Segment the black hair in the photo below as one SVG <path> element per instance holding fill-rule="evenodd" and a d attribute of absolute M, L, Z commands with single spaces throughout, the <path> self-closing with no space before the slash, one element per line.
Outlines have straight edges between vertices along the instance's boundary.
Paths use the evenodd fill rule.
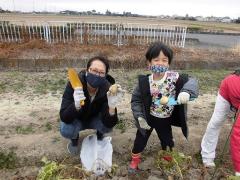
<path fill-rule="evenodd" d="M 240 69 L 238 69 L 234 71 L 233 74 L 240 76 Z"/>
<path fill-rule="evenodd" d="M 150 46 L 147 51 L 145 55 L 146 59 L 150 62 L 151 62 L 151 60 L 159 56 L 160 52 L 162 51 L 164 55 L 168 57 L 168 62 L 170 65 L 173 58 L 173 52 L 169 47 L 164 44 L 160 42 L 156 42 L 151 45 Z"/>
<path fill-rule="evenodd" d="M 92 58 L 88 61 L 87 66 L 87 71 L 91 65 L 93 61 L 98 60 L 100 61 L 105 65 L 106 69 L 106 75 L 108 73 L 109 69 L 109 60 L 106 58 L 102 56 L 96 56 Z"/>

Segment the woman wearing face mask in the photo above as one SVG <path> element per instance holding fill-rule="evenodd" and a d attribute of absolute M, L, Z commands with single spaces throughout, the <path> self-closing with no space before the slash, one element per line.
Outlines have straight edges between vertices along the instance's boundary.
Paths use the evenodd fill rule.
<path fill-rule="evenodd" d="M 180 74 L 177 72 L 168 70 L 173 58 L 173 53 L 171 49 L 162 43 L 155 43 L 150 46 L 145 55 L 150 69 L 152 73 L 149 75 L 140 75 L 138 78 L 138 83 L 132 95 L 131 106 L 136 123 L 137 131 L 132 152 L 132 159 L 128 169 L 130 173 L 134 172 L 135 173 L 141 160 L 141 153 L 144 149 L 153 129 L 155 129 L 159 138 L 163 150 L 174 148 L 174 144 L 171 125 L 177 126 L 181 127 L 184 135 L 187 139 L 188 134 L 188 130 L 186 122 L 186 103 L 192 98 L 196 98 L 198 95 L 198 84 L 196 79 L 190 77 L 186 74 Z M 167 102 L 170 98 L 174 98 L 180 104 L 175 106 L 167 104 Z"/>
<path fill-rule="evenodd" d="M 92 58 L 88 61 L 86 70 L 79 72 L 79 78 L 82 83 L 83 87 L 74 90 L 69 81 L 66 87 L 63 95 L 62 100 L 60 111 L 60 117 L 61 121 L 60 128 L 60 132 L 62 136 L 70 140 L 70 141 L 67 147 L 69 153 L 73 155 L 79 155 L 79 145 L 78 141 L 79 137 L 79 132 L 86 129 L 93 129 L 97 130 L 97 137 L 100 141 L 103 137 L 104 133 L 110 132 L 117 123 L 118 119 L 117 114 L 117 105 L 121 100 L 123 95 L 123 91 L 119 85 L 117 85 L 117 93 L 113 94 L 109 92 L 110 86 L 115 83 L 115 80 L 108 74 L 109 66 L 108 60 L 103 57 L 98 56 Z M 81 106 L 81 101 L 84 101 L 84 105 Z"/>

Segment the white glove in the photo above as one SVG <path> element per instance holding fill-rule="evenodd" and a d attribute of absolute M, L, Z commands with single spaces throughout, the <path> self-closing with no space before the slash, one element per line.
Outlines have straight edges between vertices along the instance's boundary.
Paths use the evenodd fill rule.
<path fill-rule="evenodd" d="M 179 104 L 186 104 L 190 99 L 190 94 L 186 92 L 183 92 L 179 93 L 179 94 L 177 98 L 178 105 Z"/>
<path fill-rule="evenodd" d="M 113 108 L 112 109 L 116 108 L 118 104 L 122 101 L 123 96 L 125 92 L 124 89 L 123 91 L 121 87 L 118 83 L 117 85 L 117 89 L 115 94 L 114 92 L 114 94 L 109 91 L 107 92 L 108 104 L 109 108 Z"/>
<path fill-rule="evenodd" d="M 78 111 L 81 107 L 80 103 L 82 102 L 80 101 L 84 101 L 86 98 L 84 95 L 83 89 L 79 87 L 80 88 L 75 88 L 74 91 L 73 95 L 74 99 L 75 106 Z"/>
<path fill-rule="evenodd" d="M 148 130 L 151 128 L 147 123 L 147 122 L 144 118 L 140 117 L 138 117 L 138 119 L 140 127 L 141 128 Z"/>

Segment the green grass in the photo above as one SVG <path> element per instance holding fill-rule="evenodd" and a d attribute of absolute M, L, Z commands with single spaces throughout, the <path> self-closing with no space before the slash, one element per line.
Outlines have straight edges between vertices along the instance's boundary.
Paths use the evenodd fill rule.
<path fill-rule="evenodd" d="M 33 95 L 44 94 L 51 92 L 53 94 L 59 92 L 62 94 L 65 88 L 67 80 L 68 81 L 66 72 L 52 72 L 46 73 L 12 72 L 2 72 L 0 82 L 0 93 L 10 92 L 19 93 L 25 92 L 26 93 L 32 93 Z M 205 93 L 216 93 L 219 87 L 221 80 L 228 74 L 233 71 L 221 70 L 207 70 L 193 69 L 191 70 L 185 70 L 181 72 L 185 73 L 189 73 L 188 74 L 197 78 L 199 82 L 200 93 L 204 94 Z M 118 83 L 126 90 L 131 94 L 137 83 L 137 78 L 139 74 L 149 74 L 150 72 L 145 69 L 135 69 L 129 70 L 123 69 L 111 70 L 110 73 L 116 80 L 116 83 Z"/>
<path fill-rule="evenodd" d="M 6 152 L 0 151 L 0 169 L 12 169 L 16 167 L 17 159 L 16 153 L 12 151 L 8 152 Z"/>
<path fill-rule="evenodd" d="M 29 125 L 25 127 L 19 126 L 16 127 L 16 133 L 19 134 L 30 134 L 34 132 L 34 131 L 31 125 Z"/>
<path fill-rule="evenodd" d="M 48 131 L 52 130 L 52 126 L 48 121 L 45 125 L 45 132 Z"/>
<path fill-rule="evenodd" d="M 185 73 L 186 73 L 197 78 L 199 83 L 199 87 L 200 93 L 204 94 L 205 93 L 213 93 L 217 92 L 218 89 L 222 80 L 223 80 L 225 76 L 232 72 L 233 71 L 223 70 L 202 70 L 198 69 L 200 70 L 186 70 L 182 72 Z"/>
<path fill-rule="evenodd" d="M 199 90 L 201 94 L 208 93 L 216 93 L 220 85 L 220 83 L 224 78 L 227 75 L 233 71 L 223 70 L 209 70 L 191 69 L 193 70 L 188 70 L 178 71 L 181 73 L 186 73 L 190 75 L 191 76 L 196 77 L 199 83 Z M 111 72 L 114 77 L 116 77 L 116 81 L 120 84 L 127 90 L 131 93 L 134 88 L 135 87 L 137 82 L 137 78 L 139 74 L 149 74 L 150 72 L 146 70 L 136 69 L 138 70 L 123 70 L 123 72 L 115 71 Z"/>
<path fill-rule="evenodd" d="M 168 151 L 160 150 L 158 153 L 156 159 L 155 157 L 156 166 L 168 176 L 170 175 L 172 176 L 176 176 L 181 179 L 183 179 L 183 174 L 186 173 L 187 169 L 191 166 L 192 160 L 191 156 L 187 156 L 182 153 L 178 152 L 174 150 L 172 151 Z"/>
<path fill-rule="evenodd" d="M 6 82 L 0 82 L 0 94 L 5 92 L 6 90 Z"/>
<path fill-rule="evenodd" d="M 61 93 L 64 89 L 63 87 L 66 85 L 67 79 L 55 79 L 58 77 L 54 77 L 54 79 L 51 79 L 51 77 L 48 79 L 38 80 L 36 83 L 35 87 L 34 88 L 34 92 L 38 94 L 45 94 L 49 92 L 56 93 L 57 91 L 61 91 Z"/>
<path fill-rule="evenodd" d="M 3 93 L 9 92 L 18 93 L 28 93 L 26 94 L 33 93 L 34 95 L 41 94 L 39 95 L 44 94 L 51 92 L 52 94 L 56 94 L 58 92 L 63 92 L 64 89 L 67 81 L 67 77 L 66 72 L 53 72 L 41 73 L 33 72 L 35 73 L 29 72 L 21 72 L 14 71 L 10 72 L 1 72 L 0 75 L 1 76 L 0 83 L 0 94 Z"/>
<path fill-rule="evenodd" d="M 126 126 L 123 120 L 124 119 L 119 118 L 119 120 L 115 127 L 116 129 L 120 129 L 122 134 L 123 133 L 126 131 Z"/>

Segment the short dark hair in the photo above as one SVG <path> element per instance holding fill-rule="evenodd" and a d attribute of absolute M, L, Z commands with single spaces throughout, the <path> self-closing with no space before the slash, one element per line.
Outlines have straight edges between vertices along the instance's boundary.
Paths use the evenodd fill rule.
<path fill-rule="evenodd" d="M 240 69 L 236 69 L 238 70 L 235 70 L 233 74 L 240 76 Z"/>
<path fill-rule="evenodd" d="M 105 65 L 106 69 L 106 75 L 108 73 L 109 69 L 109 60 L 106 58 L 102 56 L 97 56 L 93 57 L 88 61 L 87 66 L 87 71 L 91 65 L 93 61 L 98 60 L 100 61 Z"/>
<path fill-rule="evenodd" d="M 147 51 L 145 55 L 146 59 L 150 62 L 151 62 L 151 60 L 159 56 L 160 52 L 162 51 L 164 55 L 168 57 L 168 62 L 170 65 L 173 58 L 173 52 L 169 47 L 164 44 L 160 42 L 156 42 L 151 45 L 150 46 Z"/>

